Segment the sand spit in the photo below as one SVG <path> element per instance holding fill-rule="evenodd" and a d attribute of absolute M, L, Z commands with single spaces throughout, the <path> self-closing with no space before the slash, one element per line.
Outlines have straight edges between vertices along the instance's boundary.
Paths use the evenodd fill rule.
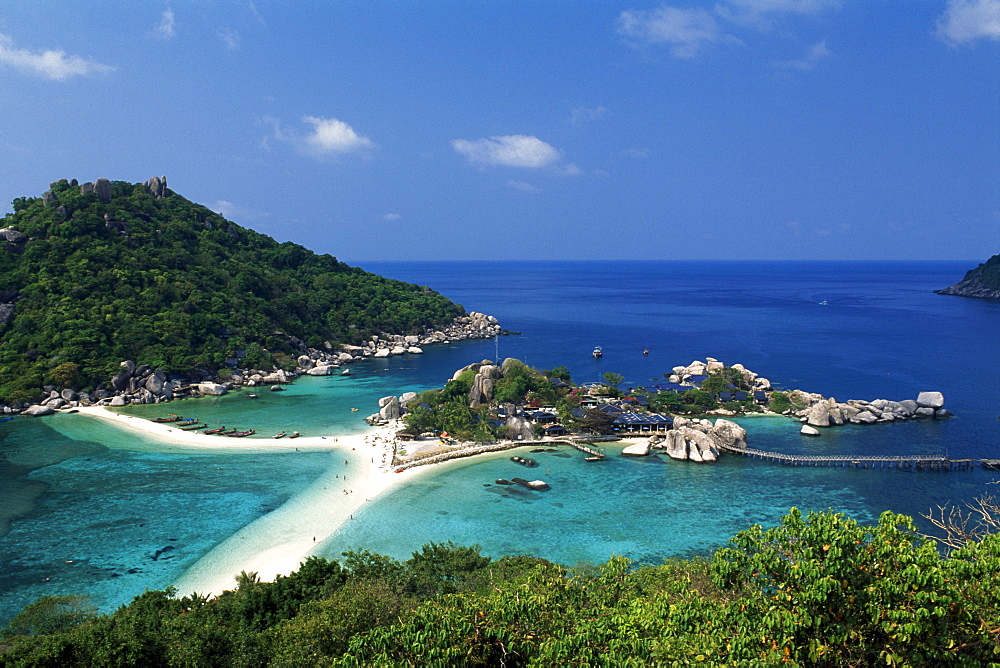
<path fill-rule="evenodd" d="M 329 537 L 354 515 L 360 507 L 392 487 L 419 475 L 418 471 L 395 472 L 390 468 L 393 436 L 399 425 L 393 424 L 363 434 L 343 436 L 305 437 L 294 439 L 236 439 L 182 431 L 170 425 L 116 413 L 101 407 L 79 408 L 80 415 L 109 421 L 122 428 L 137 431 L 184 449 L 256 453 L 327 450 L 331 452 L 331 467 L 307 488 L 276 509 L 250 523 L 222 542 L 201 558 L 174 583 L 179 595 L 194 594 L 217 595 L 236 586 L 236 575 L 242 571 L 255 572 L 264 582 L 291 573 Z"/>

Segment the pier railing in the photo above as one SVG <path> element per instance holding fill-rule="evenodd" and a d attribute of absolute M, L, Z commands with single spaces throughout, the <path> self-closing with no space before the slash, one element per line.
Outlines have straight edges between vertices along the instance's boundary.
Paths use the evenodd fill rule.
<path fill-rule="evenodd" d="M 939 471 L 968 470 L 974 468 L 974 459 L 951 459 L 943 455 L 905 455 L 899 456 L 859 455 L 795 455 L 761 450 L 747 447 L 743 448 L 723 445 L 720 449 L 729 453 L 791 466 L 852 468 L 900 470 L 916 470 Z"/>

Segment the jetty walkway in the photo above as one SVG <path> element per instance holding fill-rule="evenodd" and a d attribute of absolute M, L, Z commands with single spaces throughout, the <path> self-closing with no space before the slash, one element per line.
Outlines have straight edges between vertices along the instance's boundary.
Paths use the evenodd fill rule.
<path fill-rule="evenodd" d="M 744 448 L 722 445 L 721 450 L 730 453 L 791 466 L 900 470 L 937 471 L 969 470 L 974 468 L 974 459 L 950 459 L 943 455 L 883 456 L 829 455 L 825 456 L 807 455 L 796 455 L 766 451 L 748 447 Z"/>
<path fill-rule="evenodd" d="M 392 468 L 398 472 L 414 467 L 442 462 L 454 459 L 467 457 L 489 452 L 494 452 L 533 446 L 569 445 L 589 455 L 604 458 L 605 454 L 578 441 L 574 437 L 543 440 L 515 441 L 507 441 L 468 447 L 460 447 L 453 450 L 424 457 L 419 457 L 405 461 L 393 460 Z M 618 437 L 588 438 L 587 443 L 595 440 L 608 441 L 618 441 Z"/>

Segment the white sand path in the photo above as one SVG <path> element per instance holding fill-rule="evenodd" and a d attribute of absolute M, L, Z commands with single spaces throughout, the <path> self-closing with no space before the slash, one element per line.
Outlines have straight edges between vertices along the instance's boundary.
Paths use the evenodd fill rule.
<path fill-rule="evenodd" d="M 236 439 L 183 431 L 165 424 L 113 412 L 101 407 L 79 408 L 79 414 L 109 421 L 123 428 L 139 431 L 185 449 L 206 451 L 275 452 L 327 450 L 331 452 L 331 467 L 309 486 L 278 508 L 255 520 L 205 554 L 174 583 L 180 595 L 194 593 L 214 595 L 235 587 L 236 577 L 241 571 L 255 572 L 264 582 L 292 572 L 326 539 L 352 518 L 363 504 L 430 467 L 420 467 L 396 474 L 381 463 L 384 454 L 387 462 L 392 460 L 392 435 L 399 426 L 391 425 L 358 435 L 275 439 Z M 334 464 L 342 457 L 351 463 L 345 467 Z"/>

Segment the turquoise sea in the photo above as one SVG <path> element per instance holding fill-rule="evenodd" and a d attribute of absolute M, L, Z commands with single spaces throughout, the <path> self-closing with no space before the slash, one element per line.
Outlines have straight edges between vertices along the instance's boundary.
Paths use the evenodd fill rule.
<path fill-rule="evenodd" d="M 380 396 L 441 385 L 460 366 L 484 359 L 516 357 L 541 368 L 566 365 L 577 382 L 596 380 L 607 370 L 623 374 L 629 387 L 657 382 L 674 366 L 710 356 L 729 364 L 740 362 L 780 386 L 818 392 L 838 399 L 913 398 L 922 390 L 942 391 L 954 419 L 826 430 L 820 438 L 802 439 L 796 423 L 778 418 L 743 418 L 754 447 L 792 452 L 833 453 L 946 454 L 951 457 L 1000 457 L 1000 345 L 1000 303 L 935 295 L 931 290 L 955 283 L 974 262 L 617 262 L 367 263 L 365 270 L 432 287 L 469 309 L 489 313 L 520 335 L 428 348 L 424 355 L 354 364 L 351 377 L 303 378 L 285 392 L 231 395 L 128 410 L 141 418 L 172 411 L 220 424 L 256 428 L 263 439 L 282 429 L 317 435 L 360 432 Z M 368 504 L 320 549 L 334 559 L 345 549 L 366 548 L 404 558 L 429 540 L 478 544 L 490 555 L 531 553 L 568 564 L 602 561 L 614 553 L 653 563 L 665 557 L 708 552 L 751 523 L 773 523 L 793 505 L 809 509 L 833 508 L 869 522 L 885 509 L 916 515 L 939 503 L 967 500 L 986 492 L 999 475 L 983 470 L 945 473 L 789 468 L 729 456 L 710 466 L 655 457 L 587 463 L 573 450 L 531 454 L 541 465 L 529 472 L 553 485 L 549 492 L 527 492 L 491 484 L 526 472 L 503 455 L 444 464 Z M 146 589 L 167 587 L 212 547 L 302 490 L 335 460 L 325 453 L 248 454 L 189 454 L 79 415 L 30 420 L 20 418 L 0 424 L 0 591 L 0 622 L 40 595 L 83 593 L 107 611 Z M 600 361 L 589 356 L 596 344 L 606 352 Z"/>

